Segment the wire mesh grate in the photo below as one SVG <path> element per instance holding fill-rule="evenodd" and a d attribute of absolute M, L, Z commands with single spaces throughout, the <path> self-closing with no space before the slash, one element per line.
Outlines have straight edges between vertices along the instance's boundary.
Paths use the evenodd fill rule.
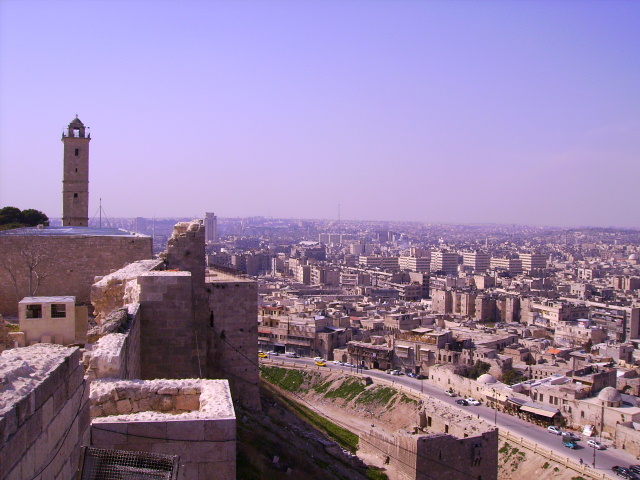
<path fill-rule="evenodd" d="M 81 480 L 175 480 L 177 476 L 179 457 L 145 452 L 100 449 L 91 447 L 84 447 L 81 462 Z"/>

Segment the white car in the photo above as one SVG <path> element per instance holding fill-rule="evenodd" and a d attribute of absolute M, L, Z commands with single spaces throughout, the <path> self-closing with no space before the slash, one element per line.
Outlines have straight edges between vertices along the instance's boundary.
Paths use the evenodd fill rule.
<path fill-rule="evenodd" d="M 561 429 L 559 427 L 555 426 L 549 426 L 547 429 L 548 432 L 557 435 L 561 435 L 562 433 Z"/>
<path fill-rule="evenodd" d="M 452 390 L 448 390 L 444 392 L 446 396 L 453 397 L 457 396 L 455 392 Z"/>
<path fill-rule="evenodd" d="M 606 449 L 606 446 L 601 443 L 596 441 L 596 440 L 591 439 L 587 441 L 587 445 L 592 448 L 594 448 L 598 450 L 602 450 Z"/>
<path fill-rule="evenodd" d="M 479 406 L 481 403 L 477 400 L 473 398 L 470 397 L 465 399 L 469 404 L 475 406 Z"/>
<path fill-rule="evenodd" d="M 321 357 L 314 357 L 314 361 L 323 361 L 325 360 Z"/>

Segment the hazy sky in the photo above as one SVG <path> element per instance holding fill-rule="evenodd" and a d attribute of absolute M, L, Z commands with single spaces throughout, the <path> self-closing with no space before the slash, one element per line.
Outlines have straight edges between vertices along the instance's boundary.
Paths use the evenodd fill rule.
<path fill-rule="evenodd" d="M 40 209 L 51 217 L 61 217 L 62 165 L 61 131 L 77 115 L 90 129 L 90 218 L 97 212 L 100 197 L 108 217 L 199 216 L 210 210 L 222 217 L 263 215 L 272 217 L 337 218 L 339 207 L 342 219 L 409 220 L 454 223 L 488 222 L 570 226 L 583 225 L 640 227 L 640 1 L 206 1 L 114 1 L 0 0 L 0 206 Z"/>

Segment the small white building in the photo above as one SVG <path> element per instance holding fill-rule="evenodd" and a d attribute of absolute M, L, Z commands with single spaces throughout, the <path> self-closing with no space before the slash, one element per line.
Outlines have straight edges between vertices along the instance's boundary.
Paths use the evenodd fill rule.
<path fill-rule="evenodd" d="M 78 341 L 83 341 L 86 336 L 87 322 L 87 306 L 76 306 L 76 298 L 72 296 L 43 296 L 41 297 L 25 297 L 19 303 L 19 327 L 25 336 L 25 345 L 31 345 L 37 343 L 52 343 L 64 345 L 74 344 Z"/>

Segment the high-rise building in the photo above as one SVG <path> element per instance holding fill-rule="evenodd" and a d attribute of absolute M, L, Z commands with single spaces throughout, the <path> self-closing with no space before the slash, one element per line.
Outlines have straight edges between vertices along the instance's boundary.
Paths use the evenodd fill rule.
<path fill-rule="evenodd" d="M 62 136 L 62 141 L 64 145 L 63 162 L 63 203 L 62 226 L 88 227 L 88 202 L 89 166 L 89 148 L 90 136 L 81 120 L 76 116 Z"/>
<path fill-rule="evenodd" d="M 458 271 L 458 256 L 457 252 L 449 252 L 436 250 L 431 253 L 431 259 L 430 268 L 431 272 L 436 272 L 441 271 L 448 275 L 456 275 Z"/>
<path fill-rule="evenodd" d="M 205 243 L 211 243 L 216 242 L 218 238 L 217 225 L 217 218 L 215 214 L 210 212 L 206 212 L 204 221 L 205 229 Z"/>
<path fill-rule="evenodd" d="M 522 263 L 522 267 L 523 271 L 528 272 L 532 270 L 539 269 L 546 269 L 547 256 L 546 254 L 532 253 L 520 253 L 519 257 Z"/>
<path fill-rule="evenodd" d="M 490 260 L 490 268 L 498 270 L 504 270 L 508 272 L 513 275 L 518 275 L 523 273 L 522 262 L 519 258 L 514 258 L 492 257 Z"/>
<path fill-rule="evenodd" d="M 486 271 L 490 268 L 490 256 L 488 253 L 477 251 L 472 251 L 470 252 L 463 252 L 463 265 L 471 267 L 473 271 L 478 273 Z"/>

